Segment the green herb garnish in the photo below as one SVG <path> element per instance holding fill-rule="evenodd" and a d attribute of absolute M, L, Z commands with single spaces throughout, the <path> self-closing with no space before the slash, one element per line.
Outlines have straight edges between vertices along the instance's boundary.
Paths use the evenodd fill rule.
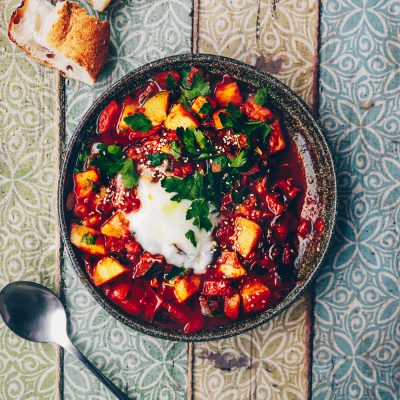
<path fill-rule="evenodd" d="M 210 114 L 213 110 L 213 108 L 211 104 L 207 98 L 206 101 L 200 108 L 199 111 L 200 114 Z"/>
<path fill-rule="evenodd" d="M 174 90 L 174 89 L 176 85 L 176 79 L 169 73 L 166 78 L 165 84 L 167 89 L 171 91 Z"/>
<path fill-rule="evenodd" d="M 94 245 L 96 240 L 96 236 L 91 234 L 87 232 L 82 236 L 81 243 L 89 245 Z"/>
<path fill-rule="evenodd" d="M 185 236 L 193 245 L 195 247 L 197 246 L 197 242 L 195 236 L 195 234 L 193 230 L 190 230 L 185 233 Z"/>
<path fill-rule="evenodd" d="M 170 153 L 175 159 L 179 159 L 181 155 L 182 149 L 181 145 L 176 141 L 172 141 L 169 145 L 169 149 Z"/>
<path fill-rule="evenodd" d="M 192 80 L 192 84 L 188 87 L 182 89 L 182 93 L 184 97 L 188 100 L 192 100 L 197 97 L 200 96 L 206 96 L 212 93 L 211 92 L 211 91 L 209 82 L 206 82 L 204 77 L 203 74 L 196 72 L 198 73 L 195 73 Z"/>
<path fill-rule="evenodd" d="M 117 173 L 121 173 L 122 180 L 126 189 L 130 189 L 137 185 L 138 181 L 138 176 L 132 159 L 126 157 L 118 145 L 108 145 L 100 144 L 98 147 L 99 152 L 98 156 L 93 159 L 92 165 L 99 168 L 105 174 L 110 177 Z"/>
<path fill-rule="evenodd" d="M 244 166 L 247 163 L 248 159 L 248 151 L 244 150 L 241 150 L 237 156 L 232 160 L 231 165 L 232 168 L 240 168 Z"/>
<path fill-rule="evenodd" d="M 201 229 L 204 229 L 209 232 L 212 228 L 212 224 L 209 218 L 210 209 L 208 201 L 204 199 L 199 199 L 192 202 L 191 206 L 188 210 L 186 214 L 186 219 L 190 220 L 193 219 L 193 224 Z"/>
<path fill-rule="evenodd" d="M 183 145 L 183 150 L 189 155 L 194 158 L 203 159 L 210 158 L 216 151 L 211 141 L 204 133 L 197 129 L 191 127 L 185 128 L 187 129 L 179 128 L 176 131 L 177 135 L 181 138 Z"/>
<path fill-rule="evenodd" d="M 179 276 L 181 277 L 185 276 L 186 269 L 183 267 L 181 267 L 173 266 L 171 270 L 169 272 L 164 275 L 164 279 L 168 280 L 172 280 Z"/>
<path fill-rule="evenodd" d="M 168 156 L 164 153 L 156 153 L 152 154 L 148 154 L 147 157 L 153 167 L 159 166 L 162 162 L 163 160 L 168 159 Z"/>
<path fill-rule="evenodd" d="M 132 130 L 135 130 L 143 133 L 149 131 L 152 126 L 151 122 L 145 115 L 140 113 L 136 113 L 135 115 L 124 117 L 124 122 L 128 125 L 129 125 Z"/>
<path fill-rule="evenodd" d="M 265 106 L 267 104 L 268 98 L 268 89 L 266 88 L 262 88 L 258 90 L 254 98 L 254 102 L 259 105 L 261 106 Z"/>

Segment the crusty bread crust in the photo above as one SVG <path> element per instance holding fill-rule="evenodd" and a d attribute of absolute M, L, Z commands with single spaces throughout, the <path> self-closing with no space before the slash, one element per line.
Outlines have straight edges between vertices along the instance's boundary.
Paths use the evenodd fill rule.
<path fill-rule="evenodd" d="M 85 69 L 95 83 L 105 64 L 108 53 L 110 38 L 110 26 L 108 22 L 101 22 L 96 17 L 87 15 L 86 11 L 74 3 L 65 1 L 58 11 L 58 18 L 49 31 L 47 38 L 47 42 L 66 57 Z M 21 4 L 17 10 L 15 10 L 11 17 L 8 30 L 8 36 L 15 44 L 26 52 L 32 58 L 47 66 L 54 68 L 49 59 L 49 61 L 38 58 L 34 55 L 29 47 L 19 43 L 13 34 L 13 30 L 23 17 L 29 4 L 29 0 L 22 0 Z M 67 76 L 69 74 L 62 71 L 63 75 Z"/>
<path fill-rule="evenodd" d="M 100 22 L 96 17 L 87 15 L 86 11 L 74 3 L 65 1 L 58 12 L 59 18 L 49 31 L 47 38 L 48 43 L 67 57 L 75 62 L 86 70 L 95 82 L 104 66 L 108 53 L 110 37 L 110 26 L 108 22 Z"/>

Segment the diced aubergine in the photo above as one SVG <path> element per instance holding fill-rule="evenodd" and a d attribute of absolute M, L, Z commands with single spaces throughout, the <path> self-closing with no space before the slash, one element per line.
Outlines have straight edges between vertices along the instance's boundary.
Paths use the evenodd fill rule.
<path fill-rule="evenodd" d="M 186 109 L 181 103 L 176 103 L 171 109 L 164 123 L 165 128 L 171 130 L 175 130 L 179 127 L 186 128 L 190 127 L 197 128 L 199 124 L 195 117 L 188 111 Z"/>
<path fill-rule="evenodd" d="M 107 256 L 99 260 L 94 268 L 93 273 L 93 281 L 96 286 L 100 286 L 106 283 L 111 281 L 116 278 L 129 271 L 129 269 L 120 263 L 112 257 Z"/>
<path fill-rule="evenodd" d="M 92 228 L 74 223 L 72 223 L 70 233 L 70 239 L 73 244 L 80 249 L 85 252 L 94 255 L 105 255 L 107 252 L 103 240 L 102 240 L 100 232 Z"/>
<path fill-rule="evenodd" d="M 245 258 L 251 253 L 254 248 L 258 243 L 262 230 L 260 226 L 254 222 L 250 220 L 241 217 L 237 217 L 235 223 L 235 233 L 236 237 L 235 246 L 236 250 Z"/>

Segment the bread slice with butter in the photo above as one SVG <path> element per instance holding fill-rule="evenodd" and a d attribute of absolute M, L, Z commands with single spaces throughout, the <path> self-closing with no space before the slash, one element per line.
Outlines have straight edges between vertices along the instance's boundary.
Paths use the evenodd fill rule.
<path fill-rule="evenodd" d="M 15 44 L 26 52 L 29 56 L 46 65 L 60 70 L 64 76 L 92 85 L 95 83 L 106 61 L 110 39 L 110 27 L 108 22 L 101 22 L 98 18 L 88 15 L 85 10 L 74 3 L 67 1 L 59 2 L 55 6 L 45 0 L 23 0 L 21 5 L 13 14 L 10 21 L 8 32 L 9 37 Z"/>

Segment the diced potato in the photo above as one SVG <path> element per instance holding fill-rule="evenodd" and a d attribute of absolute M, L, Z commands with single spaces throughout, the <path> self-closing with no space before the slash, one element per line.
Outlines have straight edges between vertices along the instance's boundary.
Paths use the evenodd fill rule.
<path fill-rule="evenodd" d="M 116 278 L 129 271 L 129 269 L 120 263 L 112 257 L 105 257 L 99 260 L 94 269 L 93 274 L 93 281 L 96 286 L 100 286 Z"/>
<path fill-rule="evenodd" d="M 232 252 L 225 251 L 221 255 L 217 261 L 217 269 L 224 277 L 232 279 L 236 279 L 241 277 L 245 275 L 246 271 L 240 263 L 236 252 Z"/>
<path fill-rule="evenodd" d="M 215 92 L 215 96 L 218 102 L 221 106 L 226 107 L 230 103 L 235 106 L 240 106 L 243 101 L 237 82 L 230 82 L 228 83 L 221 83 L 217 85 Z"/>
<path fill-rule="evenodd" d="M 191 106 L 191 110 L 197 114 L 202 118 L 204 118 L 209 114 L 204 113 L 200 113 L 200 110 L 203 105 L 207 103 L 211 104 L 212 110 L 216 107 L 215 100 L 207 96 L 198 96 L 194 101 Z"/>
<path fill-rule="evenodd" d="M 224 313 L 228 318 L 233 319 L 233 320 L 238 318 L 240 309 L 240 305 L 241 299 L 239 293 L 235 293 L 231 296 L 228 296 L 224 298 Z"/>
<path fill-rule="evenodd" d="M 167 116 L 167 111 L 169 106 L 170 92 L 166 91 L 163 91 L 156 94 L 145 102 L 143 106 L 143 112 L 146 117 L 151 121 L 153 126 L 161 125 L 165 120 Z"/>
<path fill-rule="evenodd" d="M 259 279 L 254 278 L 248 280 L 242 285 L 240 289 L 240 293 L 242 298 L 243 312 L 248 313 L 259 312 L 266 309 L 271 295 L 269 288 L 263 284 Z"/>
<path fill-rule="evenodd" d="M 175 130 L 179 127 L 186 128 L 190 127 L 197 128 L 199 124 L 195 117 L 187 111 L 185 107 L 180 103 L 176 103 L 171 109 L 164 123 L 165 128 L 171 130 Z"/>
<path fill-rule="evenodd" d="M 251 252 L 257 244 L 262 231 L 260 226 L 254 222 L 244 218 L 238 217 L 235 222 L 235 231 L 236 237 L 235 248 L 242 256 L 246 258 Z"/>
<path fill-rule="evenodd" d="M 83 198 L 90 197 L 93 191 L 93 185 L 99 182 L 100 177 L 97 170 L 91 169 L 90 170 L 81 172 L 74 174 L 74 179 L 75 185 L 74 189 L 75 193 L 78 198 Z"/>
<path fill-rule="evenodd" d="M 103 224 L 100 230 L 103 235 L 109 236 L 117 238 L 121 238 L 129 233 L 129 222 L 126 218 L 124 213 L 121 211 L 117 211 L 114 215 Z"/>
<path fill-rule="evenodd" d="M 139 105 L 137 101 L 137 100 L 134 99 L 130 97 L 127 97 L 123 102 L 123 108 L 120 120 L 118 126 L 118 131 L 121 132 L 126 130 L 130 128 L 126 123 L 124 120 L 127 116 L 130 116 L 134 114 Z"/>
<path fill-rule="evenodd" d="M 181 303 L 185 301 L 194 294 L 199 291 L 201 287 L 202 281 L 201 276 L 194 274 L 193 275 L 187 276 L 180 278 L 176 278 L 173 283 L 174 283 L 174 291 L 177 301 Z"/>
<path fill-rule="evenodd" d="M 279 123 L 278 119 L 271 124 L 272 128 L 270 133 L 269 142 L 269 148 L 268 153 L 271 154 L 277 153 L 279 151 L 283 150 L 286 146 L 286 144 L 284 136 L 279 124 Z"/>
<path fill-rule="evenodd" d="M 88 253 L 95 255 L 106 255 L 106 250 L 103 242 L 97 239 L 100 234 L 100 232 L 93 229 L 92 228 L 74 223 L 72 223 L 70 233 L 70 239 L 73 244 L 80 249 Z"/>
<path fill-rule="evenodd" d="M 225 110 L 221 109 L 219 110 L 218 110 L 213 113 L 213 117 L 215 128 L 216 130 L 220 130 L 224 129 L 224 127 L 221 122 L 220 117 L 220 113 L 225 113 Z"/>

